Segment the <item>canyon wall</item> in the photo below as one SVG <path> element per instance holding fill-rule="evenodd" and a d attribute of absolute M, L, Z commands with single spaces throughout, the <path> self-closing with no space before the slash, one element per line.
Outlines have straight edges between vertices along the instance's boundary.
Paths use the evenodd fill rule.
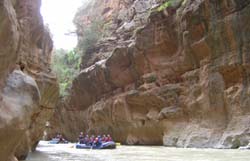
<path fill-rule="evenodd" d="M 24 159 L 30 150 L 35 148 L 42 135 L 45 127 L 45 122 L 50 118 L 53 113 L 55 105 L 58 99 L 59 91 L 55 75 L 51 72 L 50 65 L 50 59 L 53 46 L 49 31 L 44 27 L 43 20 L 40 13 L 41 0 L 24 0 L 20 1 L 10 0 L 0 0 L 0 83 L 0 121 L 0 140 L 1 150 L 0 155 L 1 161 L 16 160 L 15 155 L 20 159 Z"/>
<path fill-rule="evenodd" d="M 55 115 L 51 121 L 52 125 L 52 131 L 60 131 L 69 139 L 75 140 L 80 131 L 91 134 L 111 134 L 116 141 L 126 144 L 155 145 L 160 145 L 180 147 L 235 148 L 249 143 L 250 135 L 250 101 L 249 97 L 250 91 L 249 83 L 250 43 L 250 27 L 249 23 L 250 7 L 250 0 L 178 0 L 174 2 L 170 0 L 164 8 L 160 6 L 167 1 L 141 0 L 110 0 L 108 1 L 94 1 L 86 8 L 81 10 L 76 17 L 77 32 L 80 40 L 84 37 L 83 32 L 85 27 L 89 25 L 95 17 L 102 17 L 103 23 L 107 25 L 102 31 L 103 36 L 94 47 L 83 56 L 82 69 L 73 82 L 70 95 L 59 104 Z M 56 120 L 60 120 L 59 124 Z"/>

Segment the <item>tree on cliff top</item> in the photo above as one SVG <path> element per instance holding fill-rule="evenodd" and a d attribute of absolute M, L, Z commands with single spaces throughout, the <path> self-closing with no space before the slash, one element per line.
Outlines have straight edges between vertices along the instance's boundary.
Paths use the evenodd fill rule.
<path fill-rule="evenodd" d="M 82 61 L 88 61 L 88 57 L 92 57 L 91 56 L 95 50 L 98 40 L 102 38 L 104 25 L 102 18 L 100 16 L 96 16 L 94 12 L 93 14 L 93 9 L 95 5 L 98 1 L 95 1 L 85 0 L 83 4 L 78 10 L 73 21 L 76 27 L 77 28 L 76 33 L 78 37 L 78 42 L 76 50 L 81 55 L 82 59 Z"/>
<path fill-rule="evenodd" d="M 55 50 L 53 54 L 52 64 L 52 68 L 53 70 L 56 74 L 58 78 L 60 87 L 60 94 L 63 96 L 67 95 L 72 82 L 74 77 L 79 73 L 80 56 L 73 50 L 69 51 L 62 49 L 58 49 L 60 50 Z"/>
<path fill-rule="evenodd" d="M 82 25 L 81 28 L 78 24 L 78 29 L 77 33 L 78 37 L 77 52 L 82 56 L 82 60 L 88 59 L 85 57 L 87 56 L 88 58 L 89 54 L 92 54 L 93 48 L 94 50 L 96 45 L 98 41 L 98 40 L 102 38 L 103 26 L 102 20 L 98 19 L 100 18 L 95 18 L 97 19 L 91 20 L 91 19 L 86 22 L 88 24 L 80 24 Z"/>
<path fill-rule="evenodd" d="M 85 26 L 83 30 L 81 31 L 83 32 L 77 35 L 81 35 L 78 40 L 78 43 L 77 47 L 78 51 L 82 54 L 83 57 L 85 55 L 87 51 L 94 47 L 95 45 L 101 37 L 102 35 L 102 24 L 101 20 L 95 19 L 97 20 L 90 21 L 88 26 Z"/>

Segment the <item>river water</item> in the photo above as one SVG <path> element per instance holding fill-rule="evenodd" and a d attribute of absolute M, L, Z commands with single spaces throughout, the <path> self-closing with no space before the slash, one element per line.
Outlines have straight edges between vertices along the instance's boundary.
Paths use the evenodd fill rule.
<path fill-rule="evenodd" d="M 246 161 L 250 160 L 250 150 L 226 150 L 204 149 L 193 149 L 171 148 L 164 147 L 136 146 L 117 146 L 117 149 L 113 150 L 91 150 L 75 149 L 73 144 L 58 145 L 50 145 L 46 142 L 41 142 L 38 147 L 36 152 L 30 154 L 27 161 Z"/>

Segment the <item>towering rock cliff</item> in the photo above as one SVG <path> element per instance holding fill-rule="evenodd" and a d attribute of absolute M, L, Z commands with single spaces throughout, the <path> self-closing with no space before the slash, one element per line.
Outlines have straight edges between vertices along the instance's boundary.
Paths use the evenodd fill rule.
<path fill-rule="evenodd" d="M 0 160 L 3 161 L 15 160 L 14 152 L 18 158 L 25 158 L 31 147 L 35 148 L 37 142 L 41 137 L 46 122 L 52 114 L 58 97 L 58 86 L 56 80 L 56 78 L 50 69 L 50 60 L 53 43 L 49 33 L 44 26 L 42 18 L 40 14 L 40 0 L 24 0 L 20 1 L 6 0 L 0 0 L 0 83 L 0 143 L 1 147 L 0 156 Z"/>
<path fill-rule="evenodd" d="M 90 25 L 95 17 L 101 17 L 105 27 L 102 31 L 104 36 L 99 40 L 97 44 L 85 53 L 80 74 L 74 80 L 70 95 L 58 108 L 54 120 L 62 120 L 59 124 L 52 120 L 52 127 L 57 131 L 61 131 L 69 138 L 73 139 L 81 131 L 98 134 L 109 133 L 118 141 L 128 144 L 152 144 L 181 147 L 237 148 L 238 146 L 248 144 L 250 137 L 250 130 L 249 126 L 250 120 L 249 78 L 250 48 L 249 44 L 250 32 L 249 18 L 250 12 L 250 0 L 222 0 L 218 1 L 206 0 L 171 0 L 167 1 L 145 0 L 117 0 L 101 1 L 95 0 L 76 16 L 79 40 L 83 38 L 84 27 Z"/>

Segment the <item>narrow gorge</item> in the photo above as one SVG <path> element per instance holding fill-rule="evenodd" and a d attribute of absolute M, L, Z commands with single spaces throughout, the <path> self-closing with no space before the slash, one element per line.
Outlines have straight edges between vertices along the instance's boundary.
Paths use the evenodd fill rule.
<path fill-rule="evenodd" d="M 125 145 L 163 145 L 168 147 L 197 148 L 219 148 L 232 149 L 248 145 L 250 138 L 250 6 L 250 0 L 99 0 L 93 0 L 79 9 L 74 19 L 78 41 L 76 51 L 81 57 L 80 68 L 65 96 L 60 96 L 58 79 L 51 66 L 53 49 L 53 41 L 49 28 L 45 26 L 40 12 L 41 0 L 0 0 L 0 146 L 0 161 L 11 161 L 24 160 L 31 151 L 35 151 L 46 130 L 47 137 L 52 138 L 59 132 L 68 140 L 74 142 L 81 131 L 87 134 L 111 134 L 114 140 Z M 45 126 L 49 120 L 49 126 Z"/>

